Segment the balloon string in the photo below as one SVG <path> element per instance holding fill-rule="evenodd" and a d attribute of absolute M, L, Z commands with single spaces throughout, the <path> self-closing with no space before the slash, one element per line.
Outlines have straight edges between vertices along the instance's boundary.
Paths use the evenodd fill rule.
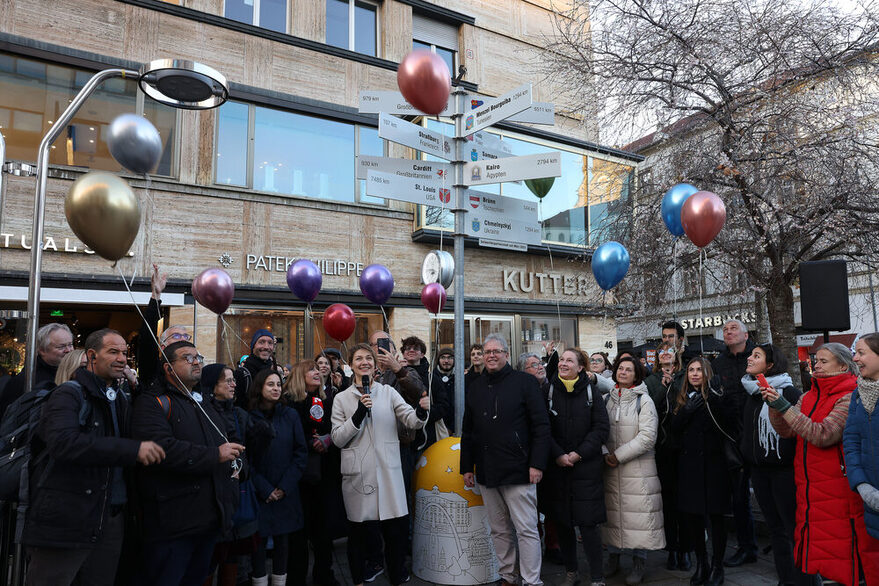
<path fill-rule="evenodd" d="M 117 263 L 117 268 L 123 283 L 128 293 L 133 305 L 137 311 L 155 343 L 166 363 L 171 363 L 164 351 L 158 339 L 147 321 L 135 299 L 121 268 Z M 201 405 L 193 396 L 190 390 L 184 384 L 172 367 L 171 371 L 179 385 L 178 389 L 194 403 L 202 413 L 205 418 L 216 431 L 224 441 L 224 443 L 230 443 L 227 437 L 214 423 L 201 406 Z"/>
<path fill-rule="evenodd" d="M 229 342 L 229 337 L 227 331 L 231 329 L 231 328 L 225 320 L 223 315 L 220 315 L 220 319 L 223 326 L 222 334 L 223 340 L 225 344 L 228 355 L 233 365 L 237 365 L 236 361 Z"/>
<path fill-rule="evenodd" d="M 443 251 L 443 244 L 444 232 L 442 224 L 442 220 L 445 216 L 445 202 L 443 199 L 441 190 L 440 203 L 441 203 L 440 224 L 439 229 L 440 235 L 439 250 Z M 445 125 L 440 122 L 440 127 L 442 138 L 442 144 L 445 144 L 446 137 L 445 134 Z M 442 171 L 442 189 L 446 190 L 446 179 L 447 171 Z M 439 117 L 437 114 L 437 120 L 439 124 Z"/>
<path fill-rule="evenodd" d="M 702 322 L 703 306 L 703 280 L 702 276 L 703 270 L 703 265 L 702 256 L 704 252 L 704 248 L 699 248 L 698 252 L 699 260 L 698 268 L 699 272 L 698 276 L 699 284 L 699 311 L 698 320 Z M 700 350 L 701 354 L 704 354 L 704 339 L 703 332 L 700 332 Z"/>
<path fill-rule="evenodd" d="M 232 333 L 240 342 L 245 349 L 246 352 L 249 352 L 250 347 L 249 343 L 239 336 L 235 329 L 228 325 L 224 318 L 224 317 L 221 313 L 220 318 L 222 321 L 229 329 Z M 234 362 L 236 362 L 235 356 L 230 351 L 230 359 Z"/>
<path fill-rule="evenodd" d="M 677 309 L 678 291 L 676 282 L 677 260 L 677 244 L 680 237 L 675 237 L 673 240 L 672 250 L 673 264 L 672 279 L 671 277 L 673 298 L 673 319 L 677 321 Z"/>
<path fill-rule="evenodd" d="M 428 405 L 426 421 L 429 421 L 430 417 L 430 413 L 432 406 L 432 383 L 435 371 L 437 367 L 437 363 L 439 348 L 439 324 L 438 315 L 434 312 L 434 321 L 435 325 L 433 350 L 431 363 L 433 367 L 429 368 L 428 383 L 428 390 L 429 405 Z M 421 450 L 425 448 L 428 440 L 428 433 L 425 428 L 424 435 L 424 442 L 416 449 Z M 425 427 L 429 424 L 425 423 Z"/>
<path fill-rule="evenodd" d="M 392 337 L 390 332 L 389 319 L 385 311 L 384 307 L 381 305 L 379 306 L 383 316 L 383 320 L 384 330 L 388 333 L 389 337 Z"/>
<path fill-rule="evenodd" d="M 151 185 L 151 179 L 149 174 L 145 172 L 144 177 L 146 185 L 144 189 L 146 202 L 149 210 L 149 223 L 152 224 L 153 216 L 155 208 L 152 196 L 150 191 Z M 153 262 L 153 230 L 148 228 L 146 238 L 147 242 L 145 243 L 148 250 L 148 266 L 152 266 Z"/>
<path fill-rule="evenodd" d="M 562 336 L 562 329 L 560 313 L 560 305 L 559 296 L 556 294 L 555 299 L 557 313 L 559 340 Z M 542 198 L 539 198 L 538 202 L 539 216 L 539 220 L 541 227 L 541 234 L 543 234 L 545 229 L 545 220 L 543 216 L 542 203 Z M 554 263 L 549 242 L 547 240 L 546 245 L 549 257 L 551 269 L 554 273 Z"/>

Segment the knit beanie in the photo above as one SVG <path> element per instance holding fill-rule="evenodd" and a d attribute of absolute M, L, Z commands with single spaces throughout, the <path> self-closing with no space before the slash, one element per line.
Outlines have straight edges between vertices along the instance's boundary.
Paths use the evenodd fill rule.
<path fill-rule="evenodd" d="M 264 337 L 270 337 L 273 341 L 275 338 L 271 331 L 264 329 L 258 329 L 254 334 L 251 341 L 250 348 L 252 354 L 255 345 L 259 338 Z"/>
<path fill-rule="evenodd" d="M 203 366 L 200 382 L 200 387 L 203 391 L 211 394 L 224 370 L 228 368 L 225 364 L 219 363 Z"/>
<path fill-rule="evenodd" d="M 438 352 L 438 357 L 441 357 L 447 355 L 453 357 L 454 357 L 454 350 L 451 348 L 447 347 L 442 349 Z"/>

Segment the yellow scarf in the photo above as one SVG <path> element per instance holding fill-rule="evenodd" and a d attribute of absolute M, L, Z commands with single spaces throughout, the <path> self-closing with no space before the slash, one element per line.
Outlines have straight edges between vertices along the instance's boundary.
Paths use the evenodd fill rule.
<path fill-rule="evenodd" d="M 579 379 L 579 376 L 572 380 L 563 379 L 560 375 L 559 379 L 564 385 L 568 393 L 571 393 L 574 389 L 575 385 Z"/>

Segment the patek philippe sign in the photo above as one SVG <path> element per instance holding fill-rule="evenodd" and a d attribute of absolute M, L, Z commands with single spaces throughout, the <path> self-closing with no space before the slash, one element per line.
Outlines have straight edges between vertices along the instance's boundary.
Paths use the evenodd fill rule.
<path fill-rule="evenodd" d="M 288 267 L 300 258 L 275 255 L 262 255 L 246 254 L 246 269 L 255 271 L 260 270 L 265 271 L 286 273 Z M 330 276 L 360 276 L 364 268 L 364 263 L 352 261 L 348 259 L 310 259 L 316 264 L 323 275 Z"/>

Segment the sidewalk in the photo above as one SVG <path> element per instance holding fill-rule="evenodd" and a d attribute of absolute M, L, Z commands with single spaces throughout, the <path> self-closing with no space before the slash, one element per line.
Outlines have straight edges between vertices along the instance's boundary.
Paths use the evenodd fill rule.
<path fill-rule="evenodd" d="M 773 585 L 778 583 L 771 553 L 762 553 L 769 541 L 764 537 L 758 537 L 759 547 L 758 562 L 736 568 L 726 568 L 724 584 L 730 586 L 754 586 Z M 659 585 L 688 585 L 692 570 L 688 572 L 668 571 L 665 567 L 667 554 L 664 550 L 649 553 L 644 584 Z M 340 540 L 335 543 L 334 560 L 334 569 L 340 582 L 346 586 L 352 584 L 348 567 L 344 540 Z M 565 571 L 563 566 L 545 563 L 541 574 L 546 586 L 556 586 L 564 580 Z M 622 557 L 621 570 L 611 578 L 607 579 L 608 586 L 625 585 L 625 577 L 631 566 L 631 558 Z M 580 558 L 581 586 L 588 586 L 589 582 L 582 575 L 586 565 L 581 547 L 577 547 Z M 385 573 L 371 583 L 377 586 L 390 586 Z M 413 576 L 410 584 L 414 586 L 429 586 L 433 583 L 426 582 Z M 731 555 L 734 550 L 735 536 L 730 534 L 730 543 L 727 548 L 727 555 Z"/>

